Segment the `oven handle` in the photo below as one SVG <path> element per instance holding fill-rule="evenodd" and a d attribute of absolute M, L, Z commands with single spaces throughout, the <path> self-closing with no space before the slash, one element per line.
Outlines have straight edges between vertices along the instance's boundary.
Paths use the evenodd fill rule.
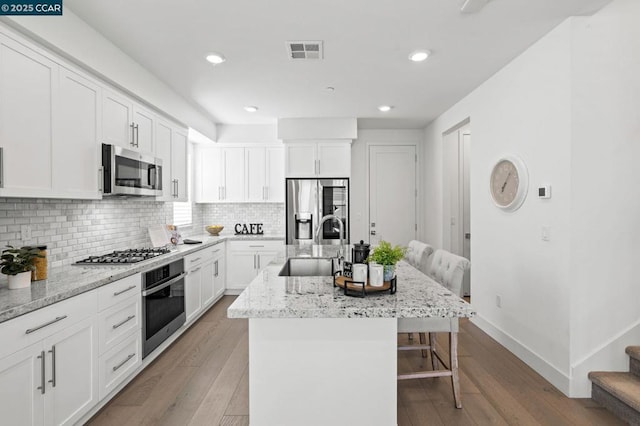
<path fill-rule="evenodd" d="M 184 272 L 182 273 L 176 277 L 160 285 L 149 290 L 142 291 L 142 296 L 145 297 L 149 295 L 153 294 L 179 281 L 185 277 L 188 274 Z"/>

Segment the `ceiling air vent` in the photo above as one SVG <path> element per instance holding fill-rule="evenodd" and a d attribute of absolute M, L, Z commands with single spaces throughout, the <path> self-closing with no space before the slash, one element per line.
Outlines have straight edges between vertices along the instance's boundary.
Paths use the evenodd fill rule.
<path fill-rule="evenodd" d="M 297 60 L 318 59 L 323 59 L 323 41 L 287 41 L 287 48 L 289 59 Z"/>

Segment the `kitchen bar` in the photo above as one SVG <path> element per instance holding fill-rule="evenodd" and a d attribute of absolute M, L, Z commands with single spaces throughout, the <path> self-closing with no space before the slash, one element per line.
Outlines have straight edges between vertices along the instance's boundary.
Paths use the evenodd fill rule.
<path fill-rule="evenodd" d="M 339 246 L 302 246 L 288 245 L 280 256 L 259 274 L 228 309 L 229 318 L 249 318 L 249 357 L 250 417 L 252 426 L 305 424 L 332 425 L 350 424 L 389 425 L 396 423 L 397 383 L 397 318 L 440 318 L 471 317 L 476 314 L 470 305 L 407 263 L 401 261 L 397 266 L 398 288 L 394 295 L 385 293 L 358 298 L 345 296 L 340 288 L 334 287 L 332 276 L 279 276 L 280 270 L 287 259 L 294 257 L 335 257 Z"/>

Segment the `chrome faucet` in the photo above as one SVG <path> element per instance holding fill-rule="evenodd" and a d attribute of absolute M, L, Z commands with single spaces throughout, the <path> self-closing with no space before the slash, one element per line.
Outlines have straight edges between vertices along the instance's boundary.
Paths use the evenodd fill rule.
<path fill-rule="evenodd" d="M 343 258 L 342 250 L 344 242 L 344 225 L 341 219 L 335 215 L 329 214 L 331 215 L 326 215 L 322 217 L 319 223 L 316 231 L 315 240 L 318 245 L 319 243 L 319 237 L 323 224 L 328 220 L 334 219 L 338 221 L 339 225 L 340 244 L 337 256 L 339 260 Z"/>

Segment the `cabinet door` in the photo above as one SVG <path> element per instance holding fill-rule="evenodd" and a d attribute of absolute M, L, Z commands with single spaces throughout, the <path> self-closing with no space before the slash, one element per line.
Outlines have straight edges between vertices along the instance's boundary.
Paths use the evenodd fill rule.
<path fill-rule="evenodd" d="M 259 257 L 257 267 L 258 271 L 262 270 L 272 261 L 277 257 L 278 253 L 277 251 L 260 251 L 257 256 Z"/>
<path fill-rule="evenodd" d="M 214 265 L 214 298 L 217 298 L 223 294 L 225 290 L 226 286 L 225 274 L 226 270 L 225 257 L 221 256 L 215 260 Z"/>
<path fill-rule="evenodd" d="M 286 145 L 285 151 L 286 163 L 286 177 L 312 177 L 316 175 L 317 162 L 316 161 L 316 143 L 291 143 Z"/>
<path fill-rule="evenodd" d="M 58 69 L 58 65 L 34 51 L 0 34 L 0 148 L 2 148 L 0 181 L 0 196 L 46 196 L 52 193 L 52 144 L 53 130 L 52 126 L 54 90 Z"/>
<path fill-rule="evenodd" d="M 196 174 L 196 202 L 217 202 L 222 200 L 221 157 L 221 149 L 216 147 L 206 147 L 198 146 L 194 156 L 197 167 Z"/>
<path fill-rule="evenodd" d="M 2 413 L 2 424 L 13 425 L 42 425 L 44 420 L 44 402 L 46 395 L 37 388 L 42 386 L 42 360 L 47 355 L 43 352 L 42 343 L 39 342 L 4 358 L 0 359 L 0 413 Z M 45 388 L 45 393 L 50 390 Z"/>
<path fill-rule="evenodd" d="M 48 396 L 45 400 L 45 424 L 61 425 L 66 424 L 72 425 L 98 403 L 98 357 L 97 318 L 93 316 L 63 330 L 43 341 L 47 359 L 47 392 Z"/>
<path fill-rule="evenodd" d="M 271 147 L 266 149 L 266 199 L 270 202 L 284 202 L 285 192 L 285 181 L 284 158 L 284 149 L 281 147 Z"/>
<path fill-rule="evenodd" d="M 202 287 L 202 266 L 198 266 L 190 270 L 185 279 L 185 310 L 187 323 L 191 321 L 200 311 L 202 308 L 201 286 Z"/>
<path fill-rule="evenodd" d="M 266 200 L 266 153 L 265 148 L 255 147 L 245 149 L 247 173 L 247 194 L 246 201 L 261 202 Z"/>
<path fill-rule="evenodd" d="M 174 201 L 174 185 L 172 185 L 172 128 L 165 122 L 159 120 L 156 124 L 155 141 L 155 155 L 162 160 L 162 196 L 155 198 L 160 201 Z"/>
<path fill-rule="evenodd" d="M 107 90 L 103 90 L 102 103 L 102 139 L 103 143 L 117 145 L 129 149 L 135 148 L 134 135 L 134 129 L 132 124 L 133 110 L 133 103 L 127 98 L 123 96 Z"/>
<path fill-rule="evenodd" d="M 179 201 L 184 202 L 188 201 L 188 196 L 187 163 L 188 138 L 186 132 L 173 129 L 172 150 L 172 168 L 171 172 L 172 178 L 175 182 L 175 197 L 174 201 Z"/>
<path fill-rule="evenodd" d="M 230 251 L 227 268 L 227 289 L 240 290 L 246 288 L 246 287 L 256 275 L 257 259 L 255 252 L 237 251 Z"/>
<path fill-rule="evenodd" d="M 317 172 L 319 176 L 326 177 L 350 177 L 351 165 L 351 147 L 349 143 L 324 143 L 320 142 L 318 145 L 318 161 Z"/>
<path fill-rule="evenodd" d="M 245 171 L 244 148 L 234 148 L 223 148 L 224 164 L 224 173 L 223 200 L 231 202 L 245 201 Z"/>
<path fill-rule="evenodd" d="M 204 308 L 210 305 L 213 301 L 215 294 L 214 290 L 215 270 L 214 261 L 210 261 L 202 265 L 201 284 L 202 306 Z"/>
<path fill-rule="evenodd" d="M 53 177 L 53 184 L 55 193 L 60 196 L 87 199 L 101 199 L 102 181 L 99 165 L 101 164 L 100 155 L 99 126 L 101 100 L 100 99 L 100 88 L 95 82 L 88 79 L 60 66 L 59 100 L 54 124 Z M 74 167 L 68 167 L 71 162 Z"/>
<path fill-rule="evenodd" d="M 155 117 L 152 113 L 138 105 L 134 105 L 133 112 L 134 136 L 135 144 L 135 148 L 140 151 L 145 153 L 149 153 L 153 152 L 153 134 Z"/>

